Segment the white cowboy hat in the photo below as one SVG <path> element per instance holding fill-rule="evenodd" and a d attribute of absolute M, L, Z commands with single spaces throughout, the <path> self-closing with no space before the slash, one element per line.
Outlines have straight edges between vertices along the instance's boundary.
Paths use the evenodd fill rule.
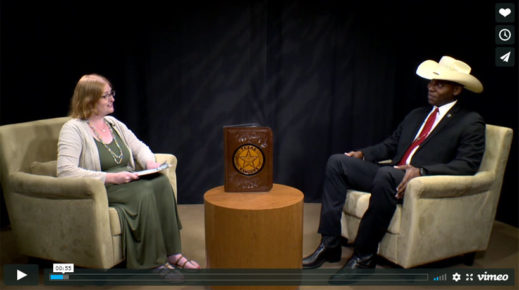
<path fill-rule="evenodd" d="M 439 62 L 431 60 L 427 60 L 423 62 L 418 66 L 416 74 L 426 79 L 432 80 L 432 79 L 452 81 L 460 84 L 470 91 L 477 93 L 481 93 L 483 90 L 483 86 L 479 80 L 470 74 L 472 68 L 464 62 L 460 61 L 448 56 L 443 56 Z"/>

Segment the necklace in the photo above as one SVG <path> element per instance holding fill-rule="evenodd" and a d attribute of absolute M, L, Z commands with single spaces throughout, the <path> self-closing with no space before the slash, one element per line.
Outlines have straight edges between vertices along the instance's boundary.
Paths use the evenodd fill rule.
<path fill-rule="evenodd" d="M 103 145 L 109 152 L 114 160 L 115 164 L 121 164 L 122 161 L 124 157 L 123 152 L 119 144 L 111 126 L 108 126 L 104 120 L 105 124 L 109 129 L 111 134 L 119 151 L 119 154 L 115 154 L 115 152 L 108 146 L 104 143 L 94 126 L 89 122 L 91 121 L 87 121 L 88 124 L 93 131 L 95 135 Z"/>
<path fill-rule="evenodd" d="M 88 122 L 89 126 L 93 129 L 95 128 L 98 131 L 102 131 L 104 134 L 106 131 L 106 127 L 107 127 L 109 126 L 105 123 L 107 122 L 103 120 L 103 125 L 105 125 L 105 128 L 104 128 L 99 129 L 96 125 L 95 127 L 92 123 L 91 124 L 89 120 Z"/>

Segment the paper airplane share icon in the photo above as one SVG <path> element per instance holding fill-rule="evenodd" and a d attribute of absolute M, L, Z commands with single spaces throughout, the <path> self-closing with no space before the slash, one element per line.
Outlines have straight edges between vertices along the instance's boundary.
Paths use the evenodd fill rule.
<path fill-rule="evenodd" d="M 500 57 L 501 60 L 507 63 L 509 62 L 509 58 L 510 58 L 511 51 L 508 52 Z"/>
<path fill-rule="evenodd" d="M 21 279 L 22 279 L 27 276 L 27 274 L 19 270 L 17 270 L 17 281 Z"/>

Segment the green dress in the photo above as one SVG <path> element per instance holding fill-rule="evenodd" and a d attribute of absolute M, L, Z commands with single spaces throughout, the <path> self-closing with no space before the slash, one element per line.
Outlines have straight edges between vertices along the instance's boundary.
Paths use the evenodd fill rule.
<path fill-rule="evenodd" d="M 123 184 L 106 184 L 109 205 L 117 210 L 120 220 L 122 232 L 123 252 L 126 256 L 126 267 L 134 269 L 148 269 L 162 265 L 167 262 L 167 256 L 181 252 L 181 243 L 180 234 L 181 224 L 178 216 L 176 202 L 173 189 L 167 177 L 159 173 L 143 176 L 137 180 Z M 112 156 L 102 143 L 96 140 L 101 162 L 102 171 L 110 172 L 127 171 L 129 162 L 129 151 L 114 129 L 113 134 L 123 152 L 124 156 L 121 163 L 117 164 Z M 120 151 L 114 141 L 106 145 L 117 155 Z"/>

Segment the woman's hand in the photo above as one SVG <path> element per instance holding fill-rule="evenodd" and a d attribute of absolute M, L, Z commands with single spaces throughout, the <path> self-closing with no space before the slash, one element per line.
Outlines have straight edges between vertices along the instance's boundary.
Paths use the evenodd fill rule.
<path fill-rule="evenodd" d="M 124 172 L 111 173 L 107 173 L 106 176 L 105 183 L 115 184 L 119 184 L 128 183 L 134 180 L 136 180 L 140 178 L 137 174 L 126 171 L 122 171 Z"/>
<path fill-rule="evenodd" d="M 151 160 L 146 162 L 146 169 L 153 169 L 158 168 L 161 164 L 154 161 L 155 160 Z"/>

